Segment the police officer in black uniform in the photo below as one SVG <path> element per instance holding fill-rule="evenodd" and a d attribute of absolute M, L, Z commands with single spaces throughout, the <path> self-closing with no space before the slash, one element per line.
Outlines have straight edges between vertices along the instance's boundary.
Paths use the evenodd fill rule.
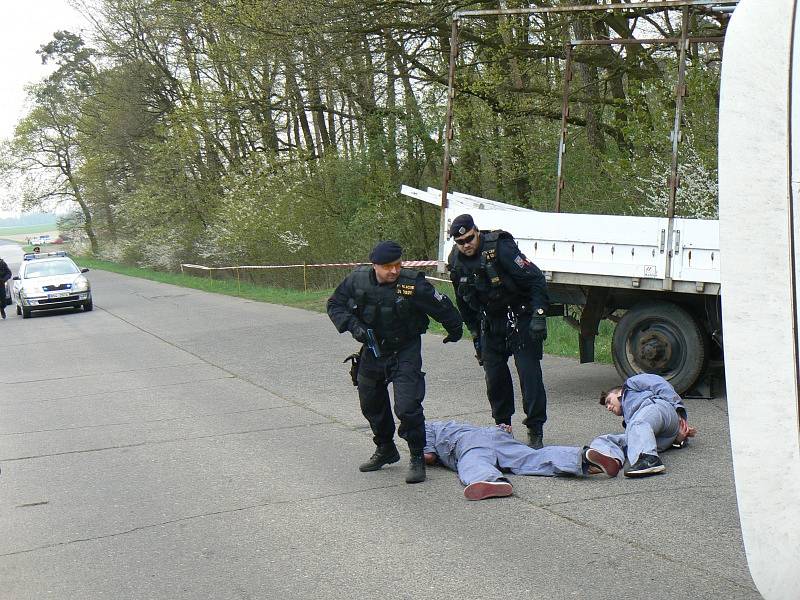
<path fill-rule="evenodd" d="M 543 425 L 546 420 L 546 398 L 540 362 L 543 351 L 543 342 L 547 337 L 546 314 L 549 303 L 545 278 L 541 271 L 521 253 L 511 234 L 504 231 L 479 231 L 469 213 L 454 218 L 449 231 L 456 244 L 447 260 L 459 310 L 472 335 L 478 359 L 484 368 L 488 397 L 495 423 L 511 425 L 511 418 L 515 411 L 512 381 L 507 359 L 513 354 L 520 381 L 530 447 L 542 448 Z"/>
<path fill-rule="evenodd" d="M 359 266 L 339 285 L 327 303 L 327 312 L 339 332 L 349 331 L 362 345 L 358 367 L 357 384 L 362 413 L 370 424 L 377 449 L 370 459 L 358 467 L 362 472 L 379 470 L 383 465 L 399 462 L 400 456 L 394 441 L 395 425 L 388 394 L 388 384 L 393 383 L 395 413 L 400 421 L 399 436 L 408 442 L 411 458 L 406 483 L 423 482 L 426 477 L 423 451 L 425 444 L 424 414 L 422 404 L 425 391 L 421 352 L 421 334 L 428 330 L 429 316 L 442 323 L 448 333 L 443 342 L 456 342 L 462 337 L 463 323 L 458 311 L 446 295 L 439 293 L 425 278 L 422 272 L 401 268 L 401 248 L 394 240 L 377 243 L 370 255 L 371 266 Z"/>
<path fill-rule="evenodd" d="M 6 298 L 5 291 L 6 283 L 12 276 L 11 271 L 6 262 L 0 257 L 0 316 L 2 319 L 6 319 L 5 304 L 6 306 Z"/>

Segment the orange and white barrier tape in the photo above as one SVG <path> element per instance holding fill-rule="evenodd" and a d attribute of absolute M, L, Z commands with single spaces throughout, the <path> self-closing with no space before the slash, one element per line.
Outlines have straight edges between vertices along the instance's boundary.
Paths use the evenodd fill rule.
<path fill-rule="evenodd" d="M 305 268 L 344 267 L 352 267 L 372 264 L 370 263 L 362 263 L 354 262 L 352 263 L 330 263 L 308 264 L 272 265 L 250 265 L 217 267 L 210 267 L 202 265 L 188 264 L 180 264 L 181 270 L 185 268 L 204 270 L 230 270 L 249 269 L 253 270 L 264 269 Z M 433 260 L 424 260 L 422 261 L 403 261 L 402 266 L 407 267 L 437 266 L 438 262 Z"/>

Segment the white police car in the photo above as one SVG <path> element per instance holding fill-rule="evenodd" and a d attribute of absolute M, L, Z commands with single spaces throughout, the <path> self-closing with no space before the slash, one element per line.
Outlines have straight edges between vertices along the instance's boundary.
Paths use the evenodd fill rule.
<path fill-rule="evenodd" d="M 30 317 L 32 311 L 71 307 L 78 308 L 82 307 L 86 311 L 91 311 L 93 306 L 90 282 L 84 274 L 89 269 L 80 269 L 63 251 L 37 254 L 25 254 L 17 276 L 12 278 L 11 294 L 16 304 L 16 312 L 26 318 Z"/>

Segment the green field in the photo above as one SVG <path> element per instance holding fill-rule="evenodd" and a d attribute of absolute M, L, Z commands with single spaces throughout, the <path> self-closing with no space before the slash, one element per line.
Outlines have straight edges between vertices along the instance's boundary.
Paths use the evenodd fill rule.
<path fill-rule="evenodd" d="M 177 273 L 170 273 L 151 270 L 83 257 L 74 257 L 77 263 L 82 267 L 109 271 L 121 274 L 200 290 L 245 298 L 258 301 L 300 308 L 324 313 L 327 300 L 333 290 L 329 289 L 303 291 L 276 287 L 260 286 L 248 283 L 239 283 L 232 279 L 213 279 Z M 548 338 L 545 344 L 545 353 L 561 356 L 578 358 L 578 333 L 561 318 L 554 317 L 548 319 Z M 596 340 L 596 362 L 611 364 L 611 339 L 613 332 L 613 323 L 604 320 L 600 326 L 600 333 Z M 452 298 L 452 287 L 448 284 L 436 282 L 435 286 Z M 438 323 L 432 322 L 431 331 L 442 334 L 443 330 Z"/>
<path fill-rule="evenodd" d="M 54 231 L 57 227 L 55 223 L 44 224 L 28 226 L 12 227 L 0 227 L 0 237 L 11 235 L 19 235 L 47 233 Z"/>

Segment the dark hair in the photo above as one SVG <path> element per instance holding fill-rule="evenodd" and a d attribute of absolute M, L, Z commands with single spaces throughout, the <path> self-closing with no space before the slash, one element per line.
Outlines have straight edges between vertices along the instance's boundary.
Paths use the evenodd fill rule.
<path fill-rule="evenodd" d="M 621 391 L 622 390 L 622 386 L 617 386 L 615 387 L 610 389 L 606 391 L 602 391 L 600 395 L 600 397 L 599 404 L 604 405 L 606 405 L 606 399 L 609 394 L 613 392 Z"/>

